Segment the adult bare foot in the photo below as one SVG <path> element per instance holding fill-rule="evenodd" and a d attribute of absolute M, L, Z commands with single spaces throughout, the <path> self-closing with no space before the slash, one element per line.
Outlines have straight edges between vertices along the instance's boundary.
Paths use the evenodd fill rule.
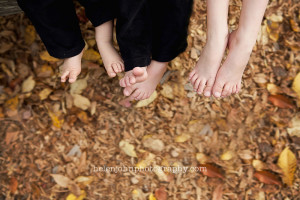
<path fill-rule="evenodd" d="M 142 82 L 146 80 L 148 76 L 147 72 L 147 68 L 145 67 L 135 67 L 134 69 L 126 72 L 124 77 L 121 79 L 119 83 L 121 87 L 127 87 L 132 85 L 136 83 Z"/>
<path fill-rule="evenodd" d="M 124 71 L 124 64 L 122 59 L 116 50 L 113 45 L 112 35 L 113 27 L 113 21 L 109 21 L 95 28 L 95 34 L 97 45 L 103 61 L 105 68 L 107 72 L 110 77 L 115 77 L 117 73 Z"/>
<path fill-rule="evenodd" d="M 205 93 L 203 94 L 208 97 L 211 96 L 211 92 L 215 81 L 216 75 L 220 66 L 226 47 L 228 39 L 228 35 L 227 33 L 216 37 L 212 37 L 212 38 L 207 40 L 207 42 L 205 46 L 195 67 L 189 75 L 189 78 L 193 86 L 195 91 L 199 94 Z"/>
<path fill-rule="evenodd" d="M 229 49 L 229 52 L 227 57 L 223 64 L 220 68 L 216 76 L 216 80 L 213 87 L 213 95 L 216 97 L 225 97 L 231 94 L 238 93 L 241 87 L 241 81 L 244 70 L 247 64 L 250 57 L 253 46 L 252 42 L 249 43 L 245 35 L 241 34 L 237 31 L 235 31 L 231 33 L 230 32 L 228 45 Z"/>
<path fill-rule="evenodd" d="M 148 77 L 145 81 L 138 83 L 135 84 L 125 88 L 123 92 L 125 96 L 130 96 L 129 99 L 131 100 L 135 99 L 136 100 L 141 100 L 149 98 L 155 90 L 158 84 L 167 68 L 167 62 L 160 62 L 152 60 L 150 64 L 147 68 Z"/>
<path fill-rule="evenodd" d="M 83 49 L 82 52 L 79 54 L 73 57 L 67 58 L 63 61 L 65 62 L 60 66 L 60 70 L 62 75 L 61 78 L 61 82 L 66 82 L 67 78 L 71 84 L 72 83 L 76 81 L 78 75 L 80 74 L 81 70 L 81 60 L 83 52 Z"/>

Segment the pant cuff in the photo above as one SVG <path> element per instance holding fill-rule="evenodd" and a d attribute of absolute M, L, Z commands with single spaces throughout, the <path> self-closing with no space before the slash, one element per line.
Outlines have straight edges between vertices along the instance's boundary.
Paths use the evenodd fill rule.
<path fill-rule="evenodd" d="M 83 49 L 84 49 L 85 45 L 84 41 L 82 40 L 77 46 L 69 50 L 65 51 L 58 50 L 52 49 L 47 49 L 49 53 L 49 55 L 50 55 L 56 58 L 63 59 L 72 57 L 77 55 L 80 54 Z"/>
<path fill-rule="evenodd" d="M 144 67 L 149 65 L 151 61 L 151 58 L 149 57 L 140 57 L 142 58 L 130 59 L 124 60 L 125 70 L 125 71 L 129 71 L 136 67 Z"/>

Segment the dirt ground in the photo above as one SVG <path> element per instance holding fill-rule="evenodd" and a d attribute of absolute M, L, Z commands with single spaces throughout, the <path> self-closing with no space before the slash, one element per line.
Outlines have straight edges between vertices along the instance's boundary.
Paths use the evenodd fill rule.
<path fill-rule="evenodd" d="M 109 78 L 105 72 L 95 41 L 93 28 L 84 15 L 84 10 L 78 6 L 77 12 L 87 48 L 83 57 L 83 69 L 78 81 L 72 85 L 60 82 L 59 69 L 62 61 L 50 57 L 27 17 L 23 14 L 0 17 L 0 199 L 65 199 L 69 200 L 82 199 L 148 199 L 152 200 L 179 199 L 245 199 L 254 200 L 274 199 L 295 200 L 300 199 L 300 171 L 298 166 L 300 155 L 300 80 L 299 55 L 300 17 L 298 0 L 276 0 L 270 1 L 257 42 L 243 77 L 243 86 L 240 93 L 226 98 L 207 98 L 195 94 L 187 78 L 201 52 L 206 40 L 206 10 L 205 1 L 196 0 L 190 26 L 187 50 L 169 64 L 167 72 L 150 101 L 128 103 L 123 101 L 122 89 L 118 85 L 119 78 Z M 235 0 L 230 3 L 229 27 L 236 30 L 242 1 Z M 168 167 L 161 171 L 146 171 L 151 168 Z"/>

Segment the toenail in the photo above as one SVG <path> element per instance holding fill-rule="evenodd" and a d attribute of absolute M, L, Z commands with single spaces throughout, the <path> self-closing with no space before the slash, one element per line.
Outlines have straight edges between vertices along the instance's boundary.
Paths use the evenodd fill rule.
<path fill-rule="evenodd" d="M 215 97 L 220 97 L 222 95 L 218 92 L 213 93 L 215 94 Z"/>
<path fill-rule="evenodd" d="M 208 91 L 207 91 L 203 94 L 208 97 L 208 95 L 209 97 L 211 93 Z"/>

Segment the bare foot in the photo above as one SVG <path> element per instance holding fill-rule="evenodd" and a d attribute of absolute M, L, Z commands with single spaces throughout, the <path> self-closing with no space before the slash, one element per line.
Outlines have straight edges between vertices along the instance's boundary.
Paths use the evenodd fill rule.
<path fill-rule="evenodd" d="M 61 78 L 61 82 L 66 82 L 67 78 L 71 84 L 72 83 L 76 81 L 78 75 L 80 74 L 81 70 L 81 60 L 83 52 L 83 49 L 82 52 L 79 54 L 73 57 L 67 58 L 63 61 L 65 62 L 60 66 L 60 70 L 62 75 Z"/>
<path fill-rule="evenodd" d="M 208 40 L 195 67 L 189 75 L 189 78 L 193 86 L 195 91 L 199 94 L 205 93 L 203 94 L 208 97 L 211 96 L 211 92 L 214 84 L 216 75 L 220 66 L 227 44 L 228 40 L 228 34 L 223 34 L 223 35 L 209 39 Z"/>
<path fill-rule="evenodd" d="M 158 84 L 167 68 L 167 62 L 159 62 L 152 60 L 150 64 L 147 68 L 148 78 L 144 81 L 125 88 L 123 92 L 125 96 L 130 96 L 129 99 L 131 100 L 135 99 L 136 100 L 141 100 L 149 98 L 155 90 Z"/>
<path fill-rule="evenodd" d="M 223 64 L 220 68 L 217 74 L 215 82 L 213 88 L 213 95 L 216 97 L 225 97 L 231 94 L 238 93 L 241 87 L 241 81 L 244 70 L 247 64 L 250 57 L 253 46 L 252 44 L 247 42 L 247 39 L 240 36 L 237 31 L 235 31 L 231 33 L 230 32 L 228 45 L 229 49 L 229 52 L 227 57 Z"/>
<path fill-rule="evenodd" d="M 127 87 L 132 85 L 136 83 L 142 82 L 146 80 L 148 76 L 147 72 L 147 68 L 145 67 L 135 67 L 134 69 L 126 72 L 124 77 L 120 80 L 120 86 L 123 87 Z"/>
<path fill-rule="evenodd" d="M 107 22 L 95 28 L 96 39 L 97 45 L 103 61 L 105 68 L 107 72 L 110 77 L 115 77 L 117 73 L 124 71 L 124 64 L 122 59 L 114 47 L 112 39 L 113 24 L 112 20 Z"/>

